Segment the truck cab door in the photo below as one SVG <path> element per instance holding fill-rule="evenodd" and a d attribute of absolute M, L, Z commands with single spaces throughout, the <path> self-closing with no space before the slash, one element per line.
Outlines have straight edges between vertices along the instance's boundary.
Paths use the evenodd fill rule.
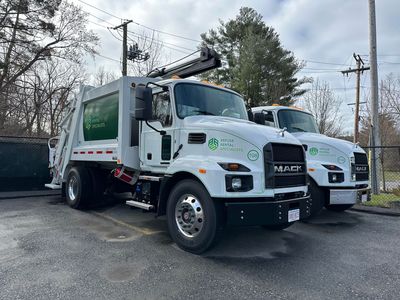
<path fill-rule="evenodd" d="M 175 129 L 173 125 L 170 91 L 155 90 L 153 93 L 152 114 L 152 120 L 148 120 L 149 126 L 144 122 L 142 122 L 141 142 L 142 148 L 142 160 L 147 166 L 167 168 L 172 158 L 174 151 L 174 141 Z M 164 136 L 150 127 L 151 126 L 160 131 L 165 131 Z"/>

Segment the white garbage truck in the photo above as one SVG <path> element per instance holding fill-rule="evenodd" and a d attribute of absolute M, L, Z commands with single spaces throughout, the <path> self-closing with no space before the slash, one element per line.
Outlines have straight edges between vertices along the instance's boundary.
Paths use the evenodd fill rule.
<path fill-rule="evenodd" d="M 271 106 L 256 107 L 252 109 L 255 122 L 280 129 L 289 132 L 301 142 L 306 152 L 307 163 L 310 180 L 310 189 L 312 201 L 311 215 L 315 215 L 325 206 L 328 210 L 339 211 L 343 211 L 350 208 L 356 203 L 365 202 L 370 200 L 369 176 L 369 169 L 367 156 L 364 150 L 357 144 L 340 139 L 329 137 L 320 133 L 313 115 L 299 108 L 275 105 Z"/>
<path fill-rule="evenodd" d="M 83 87 L 71 110 L 62 123 L 57 145 L 51 152 L 52 183 L 45 185 L 54 189 L 61 188 L 70 207 L 79 209 L 96 202 L 107 192 L 132 191 L 132 199 L 126 201 L 128 205 L 155 212 L 157 216 L 166 215 L 169 233 L 178 246 L 189 252 L 201 253 L 211 247 L 219 238 L 225 225 L 240 226 L 261 225 L 271 229 L 283 229 L 310 215 L 310 198 L 308 192 L 305 152 L 301 144 L 296 138 L 277 129 L 261 126 L 249 121 L 245 105 L 241 96 L 232 90 L 199 81 L 184 79 L 219 65 L 220 61 L 213 50 L 201 49 L 200 57 L 168 69 L 157 70 L 146 77 L 124 77 L 100 87 Z"/>

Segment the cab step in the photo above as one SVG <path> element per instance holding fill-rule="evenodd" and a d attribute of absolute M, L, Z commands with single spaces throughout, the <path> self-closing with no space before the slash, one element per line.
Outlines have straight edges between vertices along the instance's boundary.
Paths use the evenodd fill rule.
<path fill-rule="evenodd" d="M 146 210 L 150 210 L 154 209 L 154 205 L 148 204 L 142 202 L 131 200 L 130 200 L 126 201 L 126 203 L 127 205 L 139 208 Z"/>
<path fill-rule="evenodd" d="M 49 183 L 51 184 L 45 184 L 45 187 L 49 188 L 54 190 L 61 189 L 62 186 L 59 184 L 55 184 Z"/>

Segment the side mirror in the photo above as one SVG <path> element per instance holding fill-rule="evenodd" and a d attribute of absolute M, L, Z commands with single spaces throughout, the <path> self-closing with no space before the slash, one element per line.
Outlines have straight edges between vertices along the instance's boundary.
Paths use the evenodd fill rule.
<path fill-rule="evenodd" d="M 247 113 L 249 121 L 254 121 L 254 116 L 250 108 L 249 110 L 248 108 Z"/>
<path fill-rule="evenodd" d="M 144 121 L 151 120 L 152 116 L 152 103 L 153 97 L 151 88 L 140 85 L 136 87 L 135 106 L 135 119 L 139 121 Z"/>
<path fill-rule="evenodd" d="M 258 112 L 254 114 L 254 122 L 258 124 L 265 125 L 265 114 L 262 112 Z"/>

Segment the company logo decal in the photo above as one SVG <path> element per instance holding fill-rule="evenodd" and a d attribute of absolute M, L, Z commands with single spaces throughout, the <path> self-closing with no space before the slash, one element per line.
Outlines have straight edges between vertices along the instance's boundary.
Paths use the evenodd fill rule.
<path fill-rule="evenodd" d="M 247 155 L 248 159 L 251 161 L 256 161 L 259 157 L 259 155 L 257 151 L 255 150 L 250 150 Z"/>
<path fill-rule="evenodd" d="M 343 164 L 347 161 L 346 160 L 343 156 L 339 156 L 337 159 L 338 163 Z"/>
<path fill-rule="evenodd" d="M 218 147 L 219 143 L 217 139 L 215 138 L 211 138 L 210 140 L 209 138 L 208 145 L 209 149 L 213 151 L 215 151 Z"/>
<path fill-rule="evenodd" d="M 318 148 L 313 147 L 309 149 L 309 151 L 310 155 L 314 156 L 318 154 Z"/>
<path fill-rule="evenodd" d="M 275 173 L 302 173 L 303 171 L 303 166 L 301 165 L 275 165 L 274 168 Z"/>

